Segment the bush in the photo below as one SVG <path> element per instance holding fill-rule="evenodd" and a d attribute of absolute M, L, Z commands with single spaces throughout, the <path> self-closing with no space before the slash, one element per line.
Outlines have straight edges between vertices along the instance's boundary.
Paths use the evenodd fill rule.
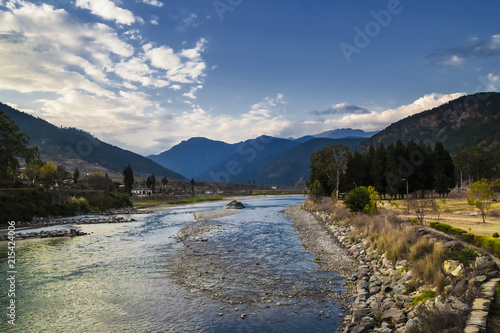
<path fill-rule="evenodd" d="M 430 290 L 426 290 L 420 295 L 415 297 L 412 301 L 412 305 L 415 306 L 425 302 L 436 297 L 436 292 Z"/>
<path fill-rule="evenodd" d="M 497 238 L 499 238 L 500 236 L 500 234 L 498 232 L 494 232 L 496 233 L 493 233 L 492 237 Z"/>
<path fill-rule="evenodd" d="M 474 261 L 477 255 L 477 251 L 471 248 L 466 248 L 461 250 L 460 250 L 453 253 L 450 257 L 450 259 L 458 261 L 466 266 L 467 265 L 471 262 Z"/>
<path fill-rule="evenodd" d="M 466 311 L 455 310 L 448 307 L 439 308 L 435 306 L 428 308 L 424 306 L 419 306 L 417 310 L 418 324 L 418 329 L 413 332 L 417 332 L 458 332 L 463 332 L 465 327 L 468 316 Z"/>
<path fill-rule="evenodd" d="M 366 187 L 362 186 L 358 186 L 358 187 L 351 191 L 347 196 L 344 201 L 344 202 L 348 209 L 352 212 L 363 212 L 366 206 L 370 204 L 370 193 Z"/>

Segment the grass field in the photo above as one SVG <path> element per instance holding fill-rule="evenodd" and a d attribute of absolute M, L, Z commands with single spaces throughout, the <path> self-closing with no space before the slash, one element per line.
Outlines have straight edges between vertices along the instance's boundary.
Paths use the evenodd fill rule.
<path fill-rule="evenodd" d="M 439 219 L 437 210 L 429 209 L 425 216 L 425 220 L 426 224 L 435 221 L 443 223 L 480 235 L 492 236 L 494 232 L 500 232 L 500 202 L 493 202 L 490 208 L 490 213 L 486 219 L 486 223 L 482 223 L 482 218 L 477 208 L 473 206 L 468 205 L 467 200 L 467 193 L 464 192 L 460 193 L 454 193 L 443 202 L 440 198 L 435 198 L 436 203 L 440 206 Z M 416 219 L 416 214 L 410 208 L 410 214 L 407 214 L 407 200 L 397 200 L 392 202 L 396 204 L 400 207 L 392 207 L 387 201 L 383 201 L 386 208 L 396 210 L 403 216 L 407 218 L 412 218 Z"/>

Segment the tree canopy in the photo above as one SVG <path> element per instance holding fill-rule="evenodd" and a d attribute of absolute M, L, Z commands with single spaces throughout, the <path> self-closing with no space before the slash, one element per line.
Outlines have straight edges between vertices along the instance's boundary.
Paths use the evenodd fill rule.
<path fill-rule="evenodd" d="M 0 181 L 14 181 L 16 175 L 19 169 L 20 165 L 18 158 L 24 158 L 27 165 L 34 162 L 39 159 L 38 149 L 35 147 L 29 147 L 29 138 L 27 134 L 23 132 L 19 132 L 19 128 L 8 116 L 1 112 L 0 113 Z"/>
<path fill-rule="evenodd" d="M 310 155 L 310 170 L 309 187 L 315 186 L 316 181 L 318 181 L 324 194 L 330 196 L 333 192 L 333 197 L 338 198 L 338 194 L 340 186 L 340 181 L 344 174 L 346 169 L 350 154 L 349 148 L 342 144 L 338 145 L 329 145 Z M 316 193 L 319 189 L 315 189 Z"/>

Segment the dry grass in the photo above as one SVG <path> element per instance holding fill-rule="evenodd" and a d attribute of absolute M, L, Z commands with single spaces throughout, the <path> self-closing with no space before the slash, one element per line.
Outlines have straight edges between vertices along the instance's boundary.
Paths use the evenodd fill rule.
<path fill-rule="evenodd" d="M 314 198 L 309 197 L 304 203 L 304 207 L 309 210 L 327 212 L 331 214 L 333 219 L 338 222 L 344 220 L 348 219 L 351 215 L 349 211 L 341 201 L 333 202 L 332 199 L 328 197 Z"/>
<path fill-rule="evenodd" d="M 440 198 L 434 198 L 437 204 L 441 207 L 440 212 L 429 210 L 425 217 L 426 222 L 437 221 L 448 224 L 453 226 L 473 233 L 479 235 L 491 236 L 495 232 L 500 232 L 500 202 L 493 202 L 490 208 L 490 214 L 487 216 L 486 223 L 483 223 L 480 215 L 473 215 L 480 213 L 476 207 L 468 205 L 467 200 L 468 192 L 463 192 L 450 194 L 450 197 L 443 202 Z M 392 206 L 386 203 L 385 207 L 391 209 L 405 218 L 416 218 L 416 215 L 412 209 L 407 215 L 407 200 L 397 200 L 398 207 Z"/>
<path fill-rule="evenodd" d="M 443 270 L 443 262 L 445 258 L 445 251 L 442 242 L 434 240 L 426 236 L 420 237 L 415 227 L 408 225 L 393 215 L 383 215 L 371 216 L 359 214 L 351 219 L 354 226 L 354 237 L 358 239 L 365 238 L 369 240 L 371 248 L 376 249 L 379 254 L 385 253 L 387 258 L 394 263 L 400 260 L 408 260 L 415 274 L 416 278 L 422 280 L 427 284 L 435 286 L 441 291 L 445 284 L 445 276 Z"/>

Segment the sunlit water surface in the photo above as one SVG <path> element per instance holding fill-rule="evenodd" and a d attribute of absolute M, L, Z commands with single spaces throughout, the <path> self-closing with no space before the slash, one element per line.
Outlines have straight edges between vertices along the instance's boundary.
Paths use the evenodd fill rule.
<path fill-rule="evenodd" d="M 338 326 L 340 310 L 330 301 L 323 300 L 316 277 L 320 276 L 322 280 L 335 281 L 333 288 L 339 288 L 341 281 L 334 273 L 321 271 L 316 264 L 314 255 L 305 251 L 297 237 L 297 233 L 283 212 L 287 206 L 299 204 L 304 197 L 262 198 L 242 200 L 248 207 L 239 214 L 217 219 L 224 227 L 216 233 L 205 235 L 208 239 L 206 245 L 215 244 L 220 248 L 231 248 L 230 257 L 232 267 L 225 277 L 225 285 L 219 284 L 224 292 L 225 299 L 203 291 L 187 288 L 173 278 L 173 270 L 179 268 L 183 245 L 174 238 L 180 229 L 194 222 L 193 211 L 221 209 L 227 201 L 175 207 L 152 215 L 135 215 L 136 222 L 82 226 L 85 231 L 93 233 L 84 237 L 16 241 L 17 273 L 16 278 L 16 326 L 8 325 L 6 315 L 8 303 L 6 274 L 7 268 L 7 242 L 0 242 L 2 272 L 0 278 L 1 332 L 335 332 Z M 279 306 L 267 300 L 259 302 L 262 285 L 273 276 L 279 276 L 286 283 L 283 288 L 299 284 L 310 287 L 311 297 L 306 296 L 289 302 L 286 306 Z M 259 271 L 266 270 L 264 274 L 250 274 L 251 268 L 243 267 L 249 263 L 259 262 Z M 238 295 L 239 291 L 257 296 L 250 303 Z M 236 304 L 228 304 L 228 296 L 234 297 Z M 328 314 L 330 318 L 317 315 L 321 311 Z M 242 313 L 248 314 L 245 318 L 241 318 Z"/>

